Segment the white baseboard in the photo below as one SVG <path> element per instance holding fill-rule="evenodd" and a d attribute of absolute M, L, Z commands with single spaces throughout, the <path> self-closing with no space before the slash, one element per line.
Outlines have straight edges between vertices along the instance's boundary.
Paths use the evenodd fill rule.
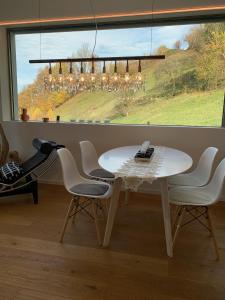
<path fill-rule="evenodd" d="M 40 183 L 52 185 L 63 185 L 63 182 L 60 180 L 55 181 L 43 179 L 39 179 L 38 182 Z"/>

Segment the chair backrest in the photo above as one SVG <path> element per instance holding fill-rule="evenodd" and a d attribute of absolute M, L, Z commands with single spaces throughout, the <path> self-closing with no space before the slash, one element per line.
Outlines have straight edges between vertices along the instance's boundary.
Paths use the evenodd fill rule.
<path fill-rule="evenodd" d="M 218 151 L 218 149 L 214 147 L 208 147 L 202 154 L 199 160 L 198 164 L 196 168 L 193 172 L 201 181 L 202 185 L 203 185 L 207 184 L 210 178 L 214 161 L 217 153 Z"/>
<path fill-rule="evenodd" d="M 225 175 L 225 157 L 220 163 L 216 169 L 214 174 L 209 184 L 202 188 L 206 191 L 204 192 L 206 192 L 210 195 L 213 202 L 214 203 L 218 201 L 221 195 L 223 187 Z"/>
<path fill-rule="evenodd" d="M 57 151 L 60 161 L 62 169 L 64 185 L 67 190 L 70 191 L 71 187 L 82 182 L 83 180 L 78 170 L 77 165 L 74 158 L 69 150 L 65 148 L 62 148 L 58 150 Z"/>
<path fill-rule="evenodd" d="M 35 154 L 21 164 L 23 171 L 21 178 L 17 177 L 17 181 L 23 177 L 32 173 L 34 175 L 37 177 L 42 176 L 53 164 L 57 157 L 56 153 L 55 153 L 57 149 L 64 148 L 65 146 L 52 141 L 47 141 L 39 138 L 35 138 L 32 142 L 33 147 L 37 150 Z"/>
<path fill-rule="evenodd" d="M 82 166 L 83 170 L 86 175 L 89 175 L 91 171 L 92 171 L 95 169 L 99 169 L 100 167 L 98 163 L 98 158 L 96 150 L 93 144 L 89 141 L 81 141 L 80 144 L 81 154 Z"/>

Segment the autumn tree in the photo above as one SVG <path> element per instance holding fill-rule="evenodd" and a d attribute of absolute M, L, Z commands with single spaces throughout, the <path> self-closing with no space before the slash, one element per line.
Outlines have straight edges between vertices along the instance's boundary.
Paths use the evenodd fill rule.
<path fill-rule="evenodd" d="M 215 89 L 222 83 L 224 79 L 225 61 L 225 28 L 224 24 L 207 24 L 204 28 L 204 34 L 203 34 L 205 42 L 202 45 L 200 49 L 197 62 L 197 66 L 196 68 L 198 77 L 203 89 Z"/>
<path fill-rule="evenodd" d="M 182 41 L 178 40 L 174 43 L 174 49 L 179 50 L 181 49 L 181 42 Z"/>
<path fill-rule="evenodd" d="M 66 63 L 62 63 L 62 70 L 64 81 L 59 82 L 59 64 L 51 64 L 52 71 L 51 82 L 48 71 L 49 67 L 47 65 L 39 71 L 33 83 L 29 85 L 25 88 L 19 93 L 18 98 L 19 109 L 27 108 L 31 119 L 40 119 L 43 117 L 48 117 L 52 119 L 54 118 L 54 110 L 61 105 L 75 94 L 71 94 L 71 91 L 63 88 L 69 75 L 70 64 Z M 91 50 L 88 44 L 84 43 L 78 50 L 77 52 L 70 57 L 91 57 Z M 73 71 L 76 75 L 80 72 L 80 68 L 77 64 L 73 64 Z M 84 64 L 84 72 L 90 71 L 90 64 Z M 78 91 L 72 89 L 73 93 Z M 45 81 L 46 83 L 47 88 L 45 88 Z"/>
<path fill-rule="evenodd" d="M 204 45 L 205 41 L 204 32 L 204 25 L 198 25 L 200 26 L 196 26 L 191 29 L 190 33 L 185 36 L 185 41 L 186 41 L 188 45 L 188 49 L 197 51 L 198 52 L 201 50 Z"/>

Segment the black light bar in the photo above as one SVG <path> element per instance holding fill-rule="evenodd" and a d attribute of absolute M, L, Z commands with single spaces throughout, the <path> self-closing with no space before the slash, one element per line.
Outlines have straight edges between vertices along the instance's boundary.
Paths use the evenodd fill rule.
<path fill-rule="evenodd" d="M 67 63 L 78 62 L 87 62 L 110 61 L 133 61 L 138 60 L 136 61 L 143 60 L 156 60 L 165 59 L 165 55 L 150 55 L 148 56 L 137 56 L 109 57 L 98 57 L 80 58 L 76 58 L 56 59 L 45 59 L 29 60 L 29 63 L 33 64 L 38 63 L 64 63 L 69 62 Z"/>

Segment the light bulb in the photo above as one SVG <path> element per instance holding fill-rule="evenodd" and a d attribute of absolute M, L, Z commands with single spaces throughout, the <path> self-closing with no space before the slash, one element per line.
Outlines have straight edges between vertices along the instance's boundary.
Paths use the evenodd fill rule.
<path fill-rule="evenodd" d="M 103 82 L 105 82 L 107 78 L 105 73 L 103 73 L 101 78 Z"/>
<path fill-rule="evenodd" d="M 63 77 L 62 74 L 59 74 L 59 82 L 61 83 L 63 81 Z"/>
<path fill-rule="evenodd" d="M 69 74 L 68 79 L 69 82 L 71 83 L 73 80 L 73 74 Z"/>
<path fill-rule="evenodd" d="M 83 64 L 81 61 L 80 73 L 79 78 L 79 82 L 84 83 L 85 79 L 85 77 L 83 71 L 84 71 L 83 68 Z"/>
<path fill-rule="evenodd" d="M 85 77 L 83 73 L 81 73 L 80 76 L 79 80 L 80 82 L 84 82 L 85 81 Z"/>
<path fill-rule="evenodd" d="M 53 81 L 53 77 L 52 74 L 49 74 L 48 77 L 48 81 L 51 83 Z"/>
<path fill-rule="evenodd" d="M 95 74 L 91 74 L 91 82 L 94 82 L 96 78 Z"/>
<path fill-rule="evenodd" d="M 124 78 L 127 83 L 130 79 L 130 77 L 129 73 L 125 73 L 125 77 Z"/>
<path fill-rule="evenodd" d="M 119 74 L 115 73 L 114 72 L 113 79 L 115 82 L 118 81 L 118 75 Z"/>
<path fill-rule="evenodd" d="M 138 82 L 142 81 L 142 76 L 141 72 L 138 72 L 137 77 L 136 76 L 137 81 L 140 81 Z"/>

